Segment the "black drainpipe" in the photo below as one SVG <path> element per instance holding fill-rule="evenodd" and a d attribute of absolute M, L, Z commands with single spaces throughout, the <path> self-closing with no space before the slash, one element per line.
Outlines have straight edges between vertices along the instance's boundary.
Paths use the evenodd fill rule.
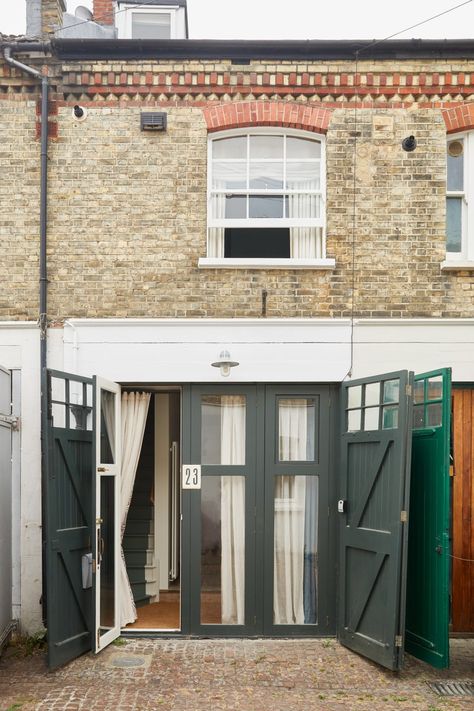
<path fill-rule="evenodd" d="M 45 504 L 45 495 L 47 451 L 47 379 L 46 375 L 47 359 L 47 257 L 46 249 L 47 243 L 47 175 L 48 153 L 48 109 L 49 87 L 48 76 L 33 68 L 11 57 L 13 51 L 29 52 L 36 51 L 47 52 L 50 48 L 49 43 L 13 43 L 4 46 L 4 57 L 7 63 L 29 74 L 35 78 L 41 80 L 41 152 L 40 175 L 40 243 L 39 266 L 40 270 L 39 281 L 39 310 L 40 348 L 41 400 L 41 461 L 42 483 L 42 546 L 43 550 L 42 563 L 42 580 L 43 594 L 41 599 L 43 623 L 46 624 L 46 604 L 45 583 L 46 579 L 45 556 L 46 515 Z"/>

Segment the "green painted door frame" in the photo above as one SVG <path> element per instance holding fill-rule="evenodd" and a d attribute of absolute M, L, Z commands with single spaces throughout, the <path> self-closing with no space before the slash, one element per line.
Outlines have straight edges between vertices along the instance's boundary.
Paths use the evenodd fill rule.
<path fill-rule="evenodd" d="M 406 651 L 435 667 L 442 668 L 449 666 L 449 639 L 450 503 L 450 480 L 449 475 L 451 419 L 451 369 L 444 368 L 415 376 L 414 393 L 414 410 L 410 507 L 406 631 Z"/>

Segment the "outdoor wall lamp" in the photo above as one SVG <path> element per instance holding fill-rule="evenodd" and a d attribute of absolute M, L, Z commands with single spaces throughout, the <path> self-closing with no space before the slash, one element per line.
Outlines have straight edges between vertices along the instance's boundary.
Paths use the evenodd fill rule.
<path fill-rule="evenodd" d="M 222 350 L 219 355 L 219 359 L 211 364 L 212 367 L 220 368 L 220 372 L 222 377 L 228 377 L 232 368 L 238 366 L 240 362 L 232 361 L 230 354 L 228 350 Z"/>

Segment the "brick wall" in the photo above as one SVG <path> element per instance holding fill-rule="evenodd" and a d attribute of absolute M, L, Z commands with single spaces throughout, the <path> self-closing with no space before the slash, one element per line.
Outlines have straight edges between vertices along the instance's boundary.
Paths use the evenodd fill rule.
<path fill-rule="evenodd" d="M 377 100 L 367 92 L 356 113 L 348 95 L 343 101 L 333 93 L 331 101 L 313 93 L 310 99 L 295 94 L 296 103 L 324 113 L 327 130 L 327 253 L 337 261 L 335 271 L 199 270 L 197 264 L 206 251 L 206 185 L 208 124 L 204 109 L 218 104 L 221 98 L 214 90 L 227 70 L 234 101 L 256 100 L 259 74 L 276 83 L 278 71 L 272 65 L 246 68 L 246 76 L 257 72 L 246 98 L 238 90 L 241 70 L 226 66 L 155 64 L 146 62 L 135 66 L 103 63 L 82 67 L 72 80 L 72 65 L 57 69 L 55 92 L 57 115 L 50 116 L 57 136 L 50 144 L 48 261 L 49 265 L 49 317 L 55 321 L 75 317 L 253 317 L 261 315 L 262 289 L 268 291 L 267 316 L 347 316 L 352 310 L 352 283 L 356 315 L 377 317 L 474 316 L 474 281 L 470 272 L 441 273 L 440 264 L 444 257 L 445 124 L 441 109 L 454 109 L 465 100 L 419 94 L 420 101 Z M 9 168 L 2 178 L 5 198 L 0 205 L 4 269 L 12 277 L 0 303 L 1 318 L 37 318 L 38 185 L 39 147 L 35 137 L 36 104 L 14 71 L 5 79 L 0 124 L 3 163 Z M 168 111 L 168 131 L 162 134 L 141 133 L 139 117 L 142 108 L 158 107 Z M 78 101 L 88 107 L 88 119 L 80 124 L 72 119 L 71 106 Z M 418 137 L 418 149 L 409 155 L 401 150 L 400 140 L 413 133 Z M 457 67 L 453 63 L 450 81 L 460 81 Z M 281 99 L 282 83 L 274 88 L 274 99 Z M 329 87 L 329 72 L 337 69 L 327 66 L 324 82 Z M 193 76 L 203 73 L 201 84 L 193 84 Z M 306 64 L 297 71 L 302 76 L 309 71 Z M 409 76 L 405 64 L 397 74 Z M 338 86 L 348 86 L 340 73 Z M 353 202 L 354 161 L 356 198 Z M 296 67 L 284 65 L 285 75 Z"/>
<path fill-rule="evenodd" d="M 41 23 L 42 33 L 45 35 L 53 33 L 57 28 L 62 26 L 62 21 L 63 13 L 66 9 L 66 5 L 65 0 L 42 0 L 41 19 Z"/>

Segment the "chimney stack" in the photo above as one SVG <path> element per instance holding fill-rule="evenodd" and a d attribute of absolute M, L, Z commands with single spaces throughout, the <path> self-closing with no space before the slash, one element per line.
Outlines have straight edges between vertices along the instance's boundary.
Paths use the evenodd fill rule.
<path fill-rule="evenodd" d="M 28 37 L 46 37 L 52 34 L 63 25 L 63 14 L 66 10 L 66 4 L 65 0 L 26 0 L 26 33 Z"/>
<path fill-rule="evenodd" d="M 93 0 L 93 17 L 94 21 L 100 24 L 105 25 L 114 25 L 114 0 Z"/>

